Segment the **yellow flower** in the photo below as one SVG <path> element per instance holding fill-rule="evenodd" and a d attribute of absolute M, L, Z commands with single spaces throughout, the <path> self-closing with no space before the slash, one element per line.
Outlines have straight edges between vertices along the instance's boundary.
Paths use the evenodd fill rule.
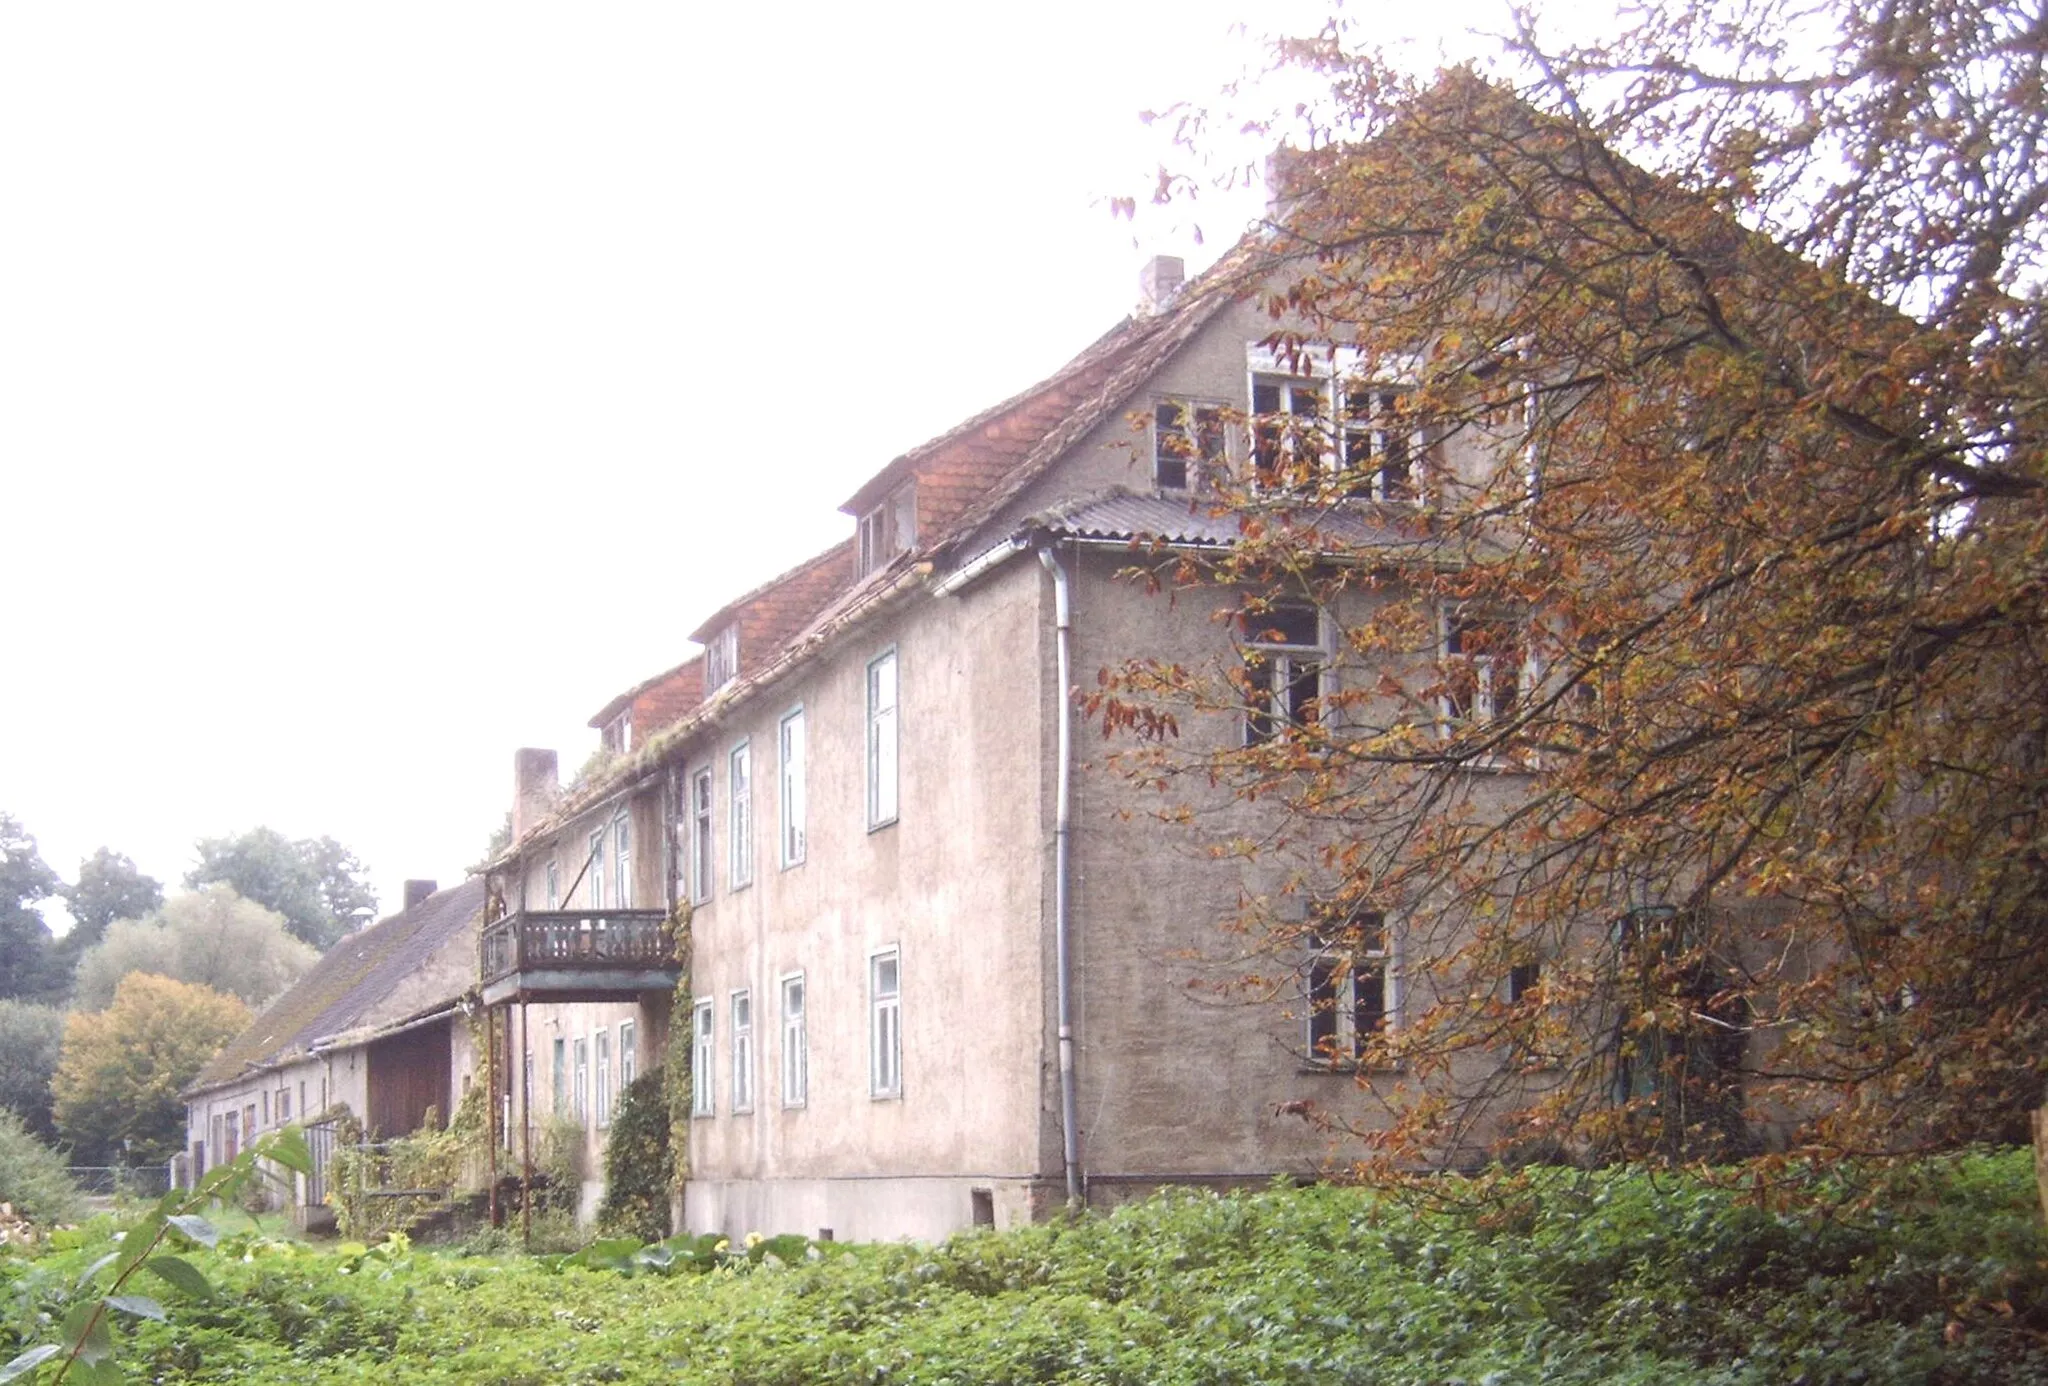
<path fill-rule="evenodd" d="M 764 1236 L 758 1232 L 749 1232 L 745 1237 L 744 1242 L 745 1246 L 750 1249 L 765 1240 Z"/>
<path fill-rule="evenodd" d="M 731 1241 L 727 1238 L 720 1238 L 714 1247 L 714 1251 L 718 1253 L 723 1253 L 729 1250 Z"/>

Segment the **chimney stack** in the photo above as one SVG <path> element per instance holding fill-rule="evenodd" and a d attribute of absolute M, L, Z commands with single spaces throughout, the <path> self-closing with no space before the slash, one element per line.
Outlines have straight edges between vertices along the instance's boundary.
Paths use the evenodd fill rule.
<path fill-rule="evenodd" d="M 1165 309 L 1178 294 L 1185 281 L 1185 264 L 1180 256 L 1158 255 L 1151 258 L 1142 269 L 1140 276 L 1141 299 L 1140 310 L 1147 315 L 1157 314 Z"/>
<path fill-rule="evenodd" d="M 437 881 L 429 879 L 409 879 L 404 882 L 404 910 L 410 911 L 437 892 Z"/>
<path fill-rule="evenodd" d="M 516 844 L 551 811 L 559 792 L 558 754 L 550 749 L 521 748 L 515 751 L 515 796 L 512 811 L 512 840 Z"/>

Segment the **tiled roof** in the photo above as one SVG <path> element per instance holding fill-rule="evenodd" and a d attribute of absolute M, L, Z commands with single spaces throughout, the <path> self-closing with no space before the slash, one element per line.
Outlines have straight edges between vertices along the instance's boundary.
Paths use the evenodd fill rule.
<path fill-rule="evenodd" d="M 418 973 L 433 954 L 472 928 L 483 910 L 484 886 L 480 878 L 470 878 L 339 942 L 204 1067 L 189 1091 L 198 1091 L 235 1080 L 248 1069 L 284 1062 L 309 1052 L 318 1040 L 363 1025 L 402 982 Z"/>
<path fill-rule="evenodd" d="M 1248 238 L 1154 314 L 1128 317 L 1044 380 L 893 460 L 868 480 L 842 508 L 859 515 L 911 477 L 917 482 L 918 547 L 885 568 L 855 579 L 856 544 L 851 538 L 722 606 L 691 634 L 701 642 L 735 620 L 739 621 L 740 679 L 727 690 L 698 690 L 696 706 L 664 710 L 666 728 L 679 733 L 751 689 L 764 673 L 779 670 L 902 585 L 905 574 L 925 556 L 944 551 L 985 523 L 1129 398 L 1222 307 L 1241 294 L 1261 262 L 1259 244 Z M 504 854 L 515 857 L 526 843 L 546 838 L 588 806 L 653 773 L 656 763 L 676 739 L 672 733 L 644 746 L 589 785 L 581 786 Z M 598 726 L 669 675 L 661 675 L 612 700 L 591 724 Z"/>

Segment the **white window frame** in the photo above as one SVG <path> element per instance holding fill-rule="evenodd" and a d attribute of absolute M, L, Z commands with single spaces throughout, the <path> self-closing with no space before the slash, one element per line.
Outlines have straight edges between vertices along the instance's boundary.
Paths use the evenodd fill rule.
<path fill-rule="evenodd" d="M 619 1088 L 621 1092 L 630 1087 L 637 1077 L 637 1023 L 633 1021 L 621 1021 L 618 1026 L 619 1076 Z"/>
<path fill-rule="evenodd" d="M 1398 958 L 1398 934 L 1393 917 L 1379 911 L 1361 912 L 1340 931 L 1358 936 L 1354 942 L 1326 941 L 1316 934 L 1309 935 L 1310 955 L 1303 968 L 1304 1020 L 1304 1054 L 1318 1066 L 1356 1067 L 1372 1035 L 1398 1029 L 1402 1003 L 1402 978 Z M 1360 1023 L 1369 1005 L 1378 1016 L 1377 1022 L 1369 1026 Z"/>
<path fill-rule="evenodd" d="M 1201 488 L 1208 477 L 1228 466 L 1227 406 L 1220 402 L 1184 397 L 1162 397 L 1154 404 L 1152 432 L 1152 483 L 1158 491 L 1181 494 Z"/>
<path fill-rule="evenodd" d="M 1319 606 L 1304 600 L 1286 599 L 1269 603 L 1265 610 L 1245 611 L 1240 618 L 1243 637 L 1241 651 L 1246 667 L 1246 702 L 1242 742 L 1247 748 L 1283 738 L 1289 728 L 1301 727 L 1321 718 L 1331 678 L 1331 636 L 1329 616 Z M 1316 634 L 1313 644 L 1286 640 L 1283 628 L 1289 617 L 1313 616 Z M 1312 681 L 1312 715 L 1304 716 L 1305 709 L 1295 706 L 1297 688 Z"/>
<path fill-rule="evenodd" d="M 544 884 L 547 912 L 558 912 L 561 906 L 559 862 L 551 859 L 545 864 L 544 875 Z"/>
<path fill-rule="evenodd" d="M 692 903 L 702 904 L 713 895 L 715 863 L 714 815 L 715 807 L 713 768 L 707 765 L 694 771 L 689 778 L 691 870 L 689 892 Z"/>
<path fill-rule="evenodd" d="M 864 677 L 866 792 L 867 826 L 871 831 L 896 822 L 900 813 L 901 673 L 897 648 L 891 647 L 867 662 Z M 885 669 L 887 674 L 887 699 L 885 704 L 879 677 Z"/>
<path fill-rule="evenodd" d="M 916 493 L 915 481 L 911 480 L 898 487 L 879 504 L 862 514 L 858 523 L 857 550 L 857 575 L 863 577 L 887 565 L 899 554 L 914 548 L 917 542 Z"/>
<path fill-rule="evenodd" d="M 729 993 L 728 1015 L 731 1044 L 730 1107 L 734 1115 L 753 1111 L 755 1096 L 754 1032 L 750 989 L 740 988 Z"/>
<path fill-rule="evenodd" d="M 693 1117 L 708 1118 L 715 1115 L 715 1008 L 712 998 L 694 1000 L 692 1013 L 691 1113 Z"/>
<path fill-rule="evenodd" d="M 557 1118 L 568 1115 L 570 1097 L 568 1043 L 565 1037 L 556 1036 L 553 1041 L 551 1060 L 551 1111 Z"/>
<path fill-rule="evenodd" d="M 1511 614 L 1468 607 L 1452 607 L 1442 611 L 1439 622 L 1440 661 L 1448 678 L 1454 677 L 1458 664 L 1468 665 L 1473 673 L 1468 706 L 1460 708 L 1457 695 L 1447 687 L 1438 700 L 1438 726 L 1447 738 L 1470 726 L 1488 726 L 1513 716 L 1533 682 L 1526 627 Z M 1467 653 L 1463 648 L 1465 632 L 1485 626 L 1506 632 L 1512 637 L 1504 653 Z M 1504 688 L 1512 695 L 1503 701 L 1501 694 Z"/>
<path fill-rule="evenodd" d="M 593 1087 L 595 1122 L 597 1129 L 608 1129 L 611 1123 L 612 1093 L 611 1032 L 600 1028 L 593 1036 L 594 1064 Z"/>
<path fill-rule="evenodd" d="M 808 1080 L 807 983 L 803 972 L 784 974 L 779 980 L 781 1035 L 780 1063 L 781 1067 L 780 1100 L 784 1108 L 801 1108 L 807 1104 Z"/>
<path fill-rule="evenodd" d="M 807 849 L 807 750 L 805 709 L 800 706 L 785 714 L 778 724 L 779 800 L 779 826 L 780 864 L 784 869 L 803 864 Z"/>
<path fill-rule="evenodd" d="M 589 1055 L 588 1037 L 579 1036 L 572 1041 L 573 1064 L 572 1113 L 578 1125 L 588 1127 L 590 1118 Z"/>
<path fill-rule="evenodd" d="M 1247 346 L 1250 477 L 1254 488 L 1268 493 L 1284 493 L 1349 470 L 1354 473 L 1346 493 L 1392 504 L 1420 505 L 1426 495 L 1421 472 L 1432 441 L 1427 427 L 1391 428 L 1388 421 L 1398 415 L 1399 397 L 1412 389 L 1417 363 L 1402 357 L 1369 362 L 1357 347 L 1305 344 L 1292 354 L 1254 343 Z M 1260 461 L 1267 449 L 1276 447 L 1283 479 L 1261 482 Z M 1394 455 L 1398 442 L 1404 480 L 1397 486 L 1387 472 L 1384 460 Z M 1315 448 L 1313 466 L 1296 461 L 1305 445 Z M 1274 392 L 1271 401 L 1261 401 L 1261 390 Z"/>
<path fill-rule="evenodd" d="M 622 711 L 607 722 L 601 733 L 602 748 L 612 755 L 624 755 L 630 748 L 632 717 L 630 708 Z"/>
<path fill-rule="evenodd" d="M 704 663 L 704 685 L 706 698 L 713 695 L 734 681 L 738 674 L 738 624 L 735 620 L 714 633 L 705 644 Z"/>
<path fill-rule="evenodd" d="M 870 952 L 868 956 L 870 1095 L 875 1100 L 899 1100 L 903 1096 L 901 995 L 902 977 L 900 946 L 892 945 Z M 893 970 L 893 988 L 885 990 L 882 985 L 882 969 L 885 963 Z"/>
<path fill-rule="evenodd" d="M 594 911 L 605 909 L 606 838 L 608 827 L 599 827 L 588 835 L 588 855 L 583 873 L 587 883 L 587 907 Z"/>
<path fill-rule="evenodd" d="M 631 822 L 629 814 L 622 812 L 611 823 L 612 845 L 612 869 L 614 877 L 614 908 L 623 910 L 632 908 L 633 893 L 632 882 Z"/>
<path fill-rule="evenodd" d="M 752 884 L 753 873 L 751 742 L 742 740 L 728 752 L 728 890 L 737 890 Z"/>

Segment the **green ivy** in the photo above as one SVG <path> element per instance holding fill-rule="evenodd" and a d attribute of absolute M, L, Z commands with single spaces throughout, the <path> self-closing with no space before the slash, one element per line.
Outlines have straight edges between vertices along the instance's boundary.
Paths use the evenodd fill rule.
<path fill-rule="evenodd" d="M 686 1033 L 679 1044 L 672 1037 L 663 1073 L 669 1126 L 670 1176 L 674 1197 L 680 1200 L 688 1174 L 688 1143 L 692 1104 L 692 1073 L 693 1036 Z M 678 1022 L 687 1028 L 692 1022 L 691 964 L 692 960 L 691 905 L 685 900 L 678 900 L 666 925 L 681 967 L 671 1006 L 671 1031 Z"/>
<path fill-rule="evenodd" d="M 641 1075 L 623 1089 L 605 1147 L 605 1193 L 598 1215 L 598 1231 L 608 1236 L 634 1238 L 642 1242 L 658 1241 L 670 1234 L 671 1139 L 662 1068 L 658 1066 Z"/>

